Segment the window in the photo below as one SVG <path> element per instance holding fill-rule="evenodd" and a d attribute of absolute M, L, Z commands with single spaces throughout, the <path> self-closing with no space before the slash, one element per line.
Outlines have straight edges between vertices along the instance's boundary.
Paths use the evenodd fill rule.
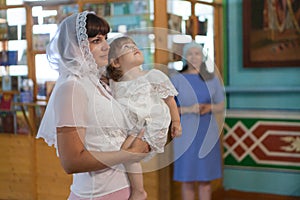
<path fill-rule="evenodd" d="M 194 12 L 198 20 L 198 34 L 194 38 L 195 41 L 203 45 L 204 52 L 207 56 L 209 60 L 214 61 L 214 25 L 213 27 L 214 21 L 214 8 L 212 5 L 208 5 L 199 3 L 195 3 Z M 168 0 L 168 12 L 182 17 L 181 28 L 182 34 L 173 34 L 169 35 L 168 48 L 174 50 L 174 43 L 180 48 L 184 47 L 181 44 L 190 43 L 193 37 L 189 32 L 188 28 L 189 24 L 188 24 L 193 12 L 192 11 L 193 8 L 191 2 L 187 1 L 177 0 Z M 177 60 L 173 61 L 169 63 L 169 68 L 173 68 L 179 70 L 182 68 L 182 62 Z M 208 65 L 210 71 L 214 71 L 214 65 Z M 204 2 L 213 2 L 213 0 L 207 0 Z"/>

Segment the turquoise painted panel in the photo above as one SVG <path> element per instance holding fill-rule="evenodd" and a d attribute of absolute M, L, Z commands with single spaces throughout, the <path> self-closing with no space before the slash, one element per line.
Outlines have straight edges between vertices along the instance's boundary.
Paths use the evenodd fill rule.
<path fill-rule="evenodd" d="M 289 196 L 300 196 L 300 174 L 298 173 L 267 171 L 242 170 L 225 167 L 224 172 L 224 181 L 223 181 L 225 189 L 231 189 L 250 192 L 267 193 L 271 194 L 275 194 Z"/>
<path fill-rule="evenodd" d="M 262 93 L 252 94 L 254 93 L 247 94 L 249 93 L 239 93 L 237 94 L 230 94 L 230 95 L 227 99 L 230 108 L 239 109 L 266 109 L 283 110 L 281 109 L 290 110 L 300 110 L 300 93 L 276 93 L 270 94 Z"/>
<path fill-rule="evenodd" d="M 227 65 L 228 67 L 227 78 L 228 86 L 243 88 L 247 89 L 249 87 L 280 87 L 288 89 L 292 87 L 300 87 L 300 67 L 291 67 L 287 66 L 279 67 L 270 67 L 266 66 L 261 68 L 244 68 L 243 63 L 243 33 L 242 26 L 243 28 L 242 13 L 242 0 L 226 0 L 227 16 L 227 49 L 228 61 Z M 300 106 L 299 104 L 300 100 L 299 96 L 300 92 L 298 90 L 297 94 L 290 95 L 289 92 L 280 94 L 280 97 L 268 92 L 264 95 L 253 93 L 249 94 L 243 93 L 236 95 L 230 95 L 230 91 L 228 98 L 228 107 L 233 108 L 256 109 L 254 108 L 265 109 L 288 109 L 299 110 Z"/>
<path fill-rule="evenodd" d="M 121 25 L 126 25 L 128 31 L 132 29 L 139 28 L 140 22 L 140 16 L 138 15 L 117 15 L 109 18 L 108 17 L 106 18 L 109 22 L 109 23 L 113 25 L 111 25 L 114 32 L 117 32 L 118 30 L 118 26 Z"/>

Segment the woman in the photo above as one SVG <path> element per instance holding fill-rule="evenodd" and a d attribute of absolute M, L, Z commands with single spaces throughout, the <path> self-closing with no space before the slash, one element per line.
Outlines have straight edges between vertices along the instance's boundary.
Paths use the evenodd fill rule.
<path fill-rule="evenodd" d="M 120 107 L 98 80 L 108 63 L 108 55 L 109 45 L 107 44 L 106 37 L 110 29 L 108 23 L 103 19 L 98 17 L 94 14 L 87 12 L 82 12 L 68 17 L 61 23 L 56 34 L 50 43 L 47 49 L 47 55 L 50 65 L 58 70 L 60 74 L 50 98 L 47 108 L 39 129 L 37 137 L 43 137 L 48 144 L 56 147 L 62 166 L 66 172 L 73 175 L 73 182 L 71 186 L 71 193 L 68 200 L 82 199 L 94 199 L 98 200 L 107 199 L 125 200 L 129 198 L 130 193 L 128 181 L 125 173 L 121 164 L 125 162 L 134 162 L 142 160 L 145 155 L 140 153 L 145 153 L 149 151 L 148 144 L 136 138 L 130 145 L 127 140 L 125 141 L 126 151 L 119 150 L 123 142 L 118 138 L 122 138 L 128 130 L 119 127 L 126 127 L 126 118 L 121 111 Z M 144 132 L 141 132 L 138 137 L 142 137 Z"/>
<path fill-rule="evenodd" d="M 171 79 L 179 94 L 176 98 L 181 115 L 182 133 L 182 137 L 174 139 L 174 152 L 175 156 L 174 169 L 174 180 L 182 183 L 182 196 L 184 200 L 191 200 L 195 198 L 195 185 L 198 185 L 199 200 L 211 200 L 211 186 L 210 181 L 216 179 L 221 178 L 222 174 L 221 153 L 219 138 L 219 129 L 214 115 L 218 112 L 222 112 L 224 108 L 224 91 L 219 79 L 212 73 L 208 73 L 201 45 L 194 42 L 191 42 L 184 47 L 183 52 L 183 58 L 185 58 L 186 64 L 180 74 L 174 75 Z"/>

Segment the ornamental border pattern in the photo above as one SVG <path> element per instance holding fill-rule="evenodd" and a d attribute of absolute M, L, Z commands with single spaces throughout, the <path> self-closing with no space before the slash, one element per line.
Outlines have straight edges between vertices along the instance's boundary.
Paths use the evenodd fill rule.
<path fill-rule="evenodd" d="M 265 119 L 259 118 L 259 119 L 243 117 L 244 118 L 230 117 L 225 118 L 224 130 L 224 135 L 223 140 L 224 150 L 223 154 L 225 167 L 251 168 L 256 169 L 292 170 L 300 170 L 300 120 L 295 120 L 287 119 L 289 120 L 277 119 Z"/>

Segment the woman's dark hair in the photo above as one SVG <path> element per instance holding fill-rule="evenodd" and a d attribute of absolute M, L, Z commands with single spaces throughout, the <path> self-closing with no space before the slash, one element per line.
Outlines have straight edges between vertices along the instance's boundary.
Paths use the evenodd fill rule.
<path fill-rule="evenodd" d="M 94 14 L 87 14 L 86 26 L 87 32 L 88 37 L 94 37 L 100 34 L 105 36 L 110 31 L 110 27 L 107 21 L 100 17 Z"/>
<path fill-rule="evenodd" d="M 214 72 L 210 73 L 211 72 L 207 71 L 207 67 L 205 62 L 202 62 L 201 67 L 200 65 L 200 70 L 199 74 L 200 78 L 204 80 L 205 81 L 206 81 L 210 80 L 214 78 Z M 182 69 L 179 71 L 180 73 L 184 72 L 188 69 L 188 65 L 186 65 L 188 64 L 184 65 Z"/>
<path fill-rule="evenodd" d="M 115 81 L 119 81 L 119 79 L 123 76 L 123 72 L 118 68 L 113 67 L 112 64 L 112 60 L 115 61 L 117 61 L 119 56 L 119 51 L 123 45 L 127 43 L 131 43 L 135 44 L 135 42 L 130 37 L 126 36 L 122 36 L 113 40 L 110 44 L 110 48 L 108 56 L 108 59 L 109 63 L 107 67 L 107 77 L 114 80 Z"/>
<path fill-rule="evenodd" d="M 70 51 L 77 51 L 72 48 L 66 49 L 66 47 L 70 41 L 71 40 L 75 42 L 79 47 L 79 39 L 82 41 L 86 39 L 87 38 L 78 38 L 77 33 L 78 30 L 76 28 L 77 20 L 79 20 L 75 17 L 79 15 L 72 14 L 74 15 L 67 17 L 61 22 L 60 27 L 60 31 L 57 37 L 57 48 L 58 52 L 61 56 L 61 58 L 63 62 L 67 62 L 70 64 L 74 62 L 74 65 L 78 65 L 77 60 L 72 57 L 67 56 L 66 58 L 65 53 L 67 50 L 70 54 Z M 106 20 L 94 14 L 90 13 L 88 14 L 87 15 L 86 24 L 85 28 L 87 29 L 87 34 L 88 38 L 97 36 L 99 34 L 106 36 L 109 31 L 110 31 L 110 27 Z M 68 38 L 66 38 L 66 34 L 64 33 L 68 33 Z M 75 30 L 72 32 L 67 32 L 71 30 Z M 75 52 L 71 52 L 74 53 L 75 55 Z"/>

